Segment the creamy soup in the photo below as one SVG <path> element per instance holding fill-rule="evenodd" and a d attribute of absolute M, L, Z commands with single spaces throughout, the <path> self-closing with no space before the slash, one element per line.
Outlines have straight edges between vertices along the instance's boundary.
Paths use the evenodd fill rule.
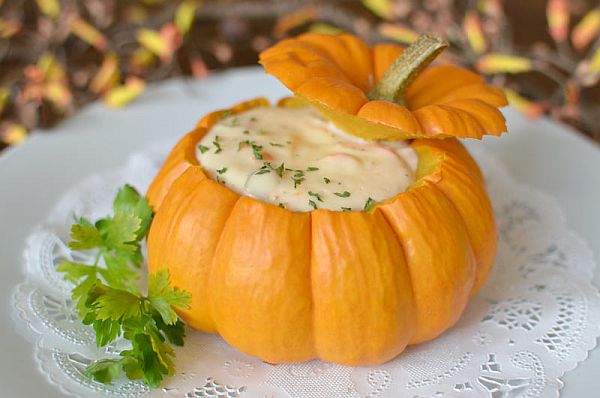
<path fill-rule="evenodd" d="M 212 127 L 197 146 L 197 158 L 210 177 L 238 193 L 295 211 L 309 211 L 320 208 L 338 211 L 364 210 L 370 208 L 373 204 L 402 192 L 414 181 L 418 156 L 406 141 L 367 141 L 342 132 L 313 109 L 308 107 L 295 109 L 260 107 L 232 116 L 226 117 Z"/>

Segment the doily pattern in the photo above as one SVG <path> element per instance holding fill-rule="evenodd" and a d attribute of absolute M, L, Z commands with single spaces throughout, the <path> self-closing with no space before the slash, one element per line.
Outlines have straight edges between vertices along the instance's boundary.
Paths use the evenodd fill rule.
<path fill-rule="evenodd" d="M 489 397 L 494 398 L 533 397 L 556 397 L 562 384 L 560 379 L 566 371 L 574 368 L 595 345 L 600 332 L 600 295 L 591 282 L 595 265 L 591 251 L 580 237 L 566 228 L 562 212 L 553 199 L 526 186 L 517 184 L 489 154 L 477 149 L 474 154 L 482 167 L 497 216 L 500 240 L 497 262 L 486 285 L 471 302 L 457 325 L 436 340 L 410 348 L 397 358 L 381 366 L 352 368 L 317 361 L 274 366 L 247 356 L 229 346 L 219 337 L 189 330 L 185 347 L 176 349 L 178 372 L 159 389 L 150 389 L 142 382 L 121 380 L 109 385 L 94 382 L 82 371 L 94 359 L 118 354 L 119 342 L 100 350 L 96 349 L 92 330 L 79 322 L 69 298 L 69 285 L 54 270 L 59 261 L 77 256 L 65 244 L 73 214 L 96 218 L 110 212 L 110 202 L 118 187 L 127 182 L 144 191 L 159 167 L 169 145 L 158 145 L 133 155 L 121 169 L 90 177 L 65 194 L 47 220 L 30 235 L 24 257 L 25 281 L 16 288 L 13 307 L 35 348 L 35 355 L 41 371 L 63 392 L 76 396 L 219 398 L 255 397 L 259 398 L 382 397 Z"/>

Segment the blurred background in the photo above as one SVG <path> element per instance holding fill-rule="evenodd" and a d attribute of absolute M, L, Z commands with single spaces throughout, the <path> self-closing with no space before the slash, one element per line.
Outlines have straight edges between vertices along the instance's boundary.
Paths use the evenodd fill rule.
<path fill-rule="evenodd" d="M 89 102 L 99 100 L 112 107 L 122 107 L 135 100 L 148 83 L 178 76 L 199 80 L 214 71 L 231 67 L 256 64 L 258 52 L 280 39 L 306 31 L 334 34 L 343 31 L 353 32 L 370 42 L 389 41 L 408 44 L 421 32 L 436 31 L 451 41 L 451 48 L 443 54 L 444 61 L 459 64 L 484 74 L 493 83 L 505 88 L 511 104 L 532 119 L 545 114 L 573 127 L 596 142 L 600 142 L 600 0 L 594 0 L 287 0 L 0 0 L 0 149 L 24 142 L 34 129 L 51 127 Z"/>

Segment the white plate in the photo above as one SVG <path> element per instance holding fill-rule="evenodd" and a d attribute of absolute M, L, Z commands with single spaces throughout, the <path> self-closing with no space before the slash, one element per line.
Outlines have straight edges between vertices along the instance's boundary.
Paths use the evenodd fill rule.
<path fill-rule="evenodd" d="M 33 227 L 42 221 L 55 203 L 68 188 L 91 173 L 119 166 L 135 148 L 166 138 L 175 140 L 193 127 L 198 118 L 205 113 L 261 94 L 275 100 L 286 94 L 286 90 L 277 82 L 256 67 L 215 74 L 202 81 L 173 80 L 153 86 L 137 101 L 124 109 L 109 110 L 97 102 L 57 127 L 59 131 L 46 135 L 42 131 L 22 145 L 8 150 L 0 156 L 0 290 L 4 304 L 0 308 L 0 395 L 13 398 L 26 397 L 60 397 L 60 391 L 49 385 L 34 363 L 32 346 L 20 334 L 9 315 L 14 286 L 21 281 L 21 255 L 27 235 Z M 598 147 L 561 125 L 546 120 L 528 121 L 511 108 L 505 111 L 508 120 L 510 133 L 501 138 L 488 137 L 482 142 L 468 142 L 469 146 L 483 145 L 505 164 L 517 180 L 531 185 L 554 196 L 564 209 L 570 227 L 578 232 L 589 243 L 596 257 L 600 260 L 600 151 Z M 596 348 L 587 360 L 564 377 L 565 387 L 560 396 L 570 398 L 598 396 L 600 389 L 600 349 Z M 600 273 L 595 271 L 594 282 L 600 286 Z"/>

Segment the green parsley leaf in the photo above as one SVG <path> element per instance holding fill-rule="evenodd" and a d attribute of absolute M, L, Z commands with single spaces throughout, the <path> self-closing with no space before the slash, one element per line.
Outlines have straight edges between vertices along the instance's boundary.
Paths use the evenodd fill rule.
<path fill-rule="evenodd" d="M 325 183 L 325 184 L 329 184 L 331 181 L 329 178 L 325 177 L 323 177 L 323 179 Z"/>
<path fill-rule="evenodd" d="M 172 307 L 177 307 L 185 309 L 189 309 L 188 305 L 192 297 L 187 292 L 173 288 L 169 283 L 167 270 L 163 270 L 149 276 L 148 287 L 148 299 L 153 306 L 159 313 L 166 324 L 171 325 L 177 321 L 177 316 Z"/>
<path fill-rule="evenodd" d="M 56 271 L 61 273 L 65 273 L 64 279 L 76 285 L 83 277 L 92 276 L 96 276 L 96 267 L 92 265 L 87 265 L 74 262 L 66 260 L 64 260 L 57 266 Z"/>
<path fill-rule="evenodd" d="M 348 207 L 341 207 L 342 211 L 352 211 L 352 208 Z"/>
<path fill-rule="evenodd" d="M 177 346 L 184 346 L 185 325 L 179 318 L 174 324 L 170 325 L 165 323 L 160 315 L 153 317 L 157 327 L 165 336 L 169 342 Z"/>
<path fill-rule="evenodd" d="M 227 167 L 222 167 L 224 168 L 218 169 L 215 171 L 220 174 L 221 174 L 225 173 L 228 169 Z"/>
<path fill-rule="evenodd" d="M 71 231 L 70 236 L 73 241 L 69 242 L 68 246 L 74 250 L 88 250 L 102 246 L 103 242 L 102 236 L 95 226 L 91 225 L 85 219 L 81 219 L 71 226 Z"/>
<path fill-rule="evenodd" d="M 308 166 L 307 171 L 316 171 L 320 169 L 317 167 L 309 167 Z"/>
<path fill-rule="evenodd" d="M 104 359 L 98 360 L 88 366 L 85 372 L 93 377 L 93 379 L 101 383 L 111 383 L 114 379 L 118 378 L 121 372 L 121 368 L 128 365 L 130 363 L 136 361 L 132 358 L 128 357 L 129 358 L 111 359 Z"/>
<path fill-rule="evenodd" d="M 164 377 L 174 373 L 174 352 L 169 344 L 182 345 L 185 334 L 184 324 L 176 315 L 174 307 L 187 308 L 190 298 L 189 294 L 170 285 L 166 269 L 149 275 L 147 296 L 142 295 L 135 282 L 140 277 L 133 267 L 139 267 L 143 261 L 141 242 L 147 233 L 153 214 L 146 200 L 132 186 L 125 186 L 118 191 L 113 205 L 114 215 L 100 219 L 94 224 L 84 218 L 76 219 L 71 231 L 72 242 L 68 244 L 75 250 L 97 250 L 97 255 L 93 265 L 64 260 L 60 263 L 56 270 L 64 274 L 64 279 L 74 284 L 71 297 L 83 323 L 93 327 L 98 347 L 106 346 L 121 336 L 131 343 L 131 349 L 122 351 L 118 359 L 101 359 L 89 365 L 85 372 L 99 382 L 110 382 L 124 372 L 129 379 L 142 379 L 152 387 L 157 387 Z"/>
<path fill-rule="evenodd" d="M 268 169 L 262 169 L 262 168 L 256 172 L 255 173 L 256 175 L 260 175 L 264 174 L 269 173 L 272 171 Z"/>
<path fill-rule="evenodd" d="M 125 318 L 139 317 L 142 311 L 140 297 L 124 290 L 114 289 L 108 289 L 95 300 L 96 314 L 96 318 L 99 320 L 104 320 L 108 319 L 116 321 L 124 317 Z"/>
<path fill-rule="evenodd" d="M 277 143 L 269 142 L 269 145 L 276 147 L 282 147 L 285 145 Z"/>
<path fill-rule="evenodd" d="M 139 274 L 129 266 L 130 262 L 137 267 L 144 260 L 136 260 L 135 264 L 129 256 L 120 254 L 112 254 L 108 253 L 103 256 L 106 268 L 98 268 L 97 271 L 110 286 L 121 289 L 125 289 L 130 291 L 137 292 L 138 290 L 133 282 L 139 279 Z"/>
<path fill-rule="evenodd" d="M 317 205 L 314 201 L 310 200 L 309 201 L 309 205 L 312 209 L 316 210 L 317 209 Z"/>
<path fill-rule="evenodd" d="M 131 185 L 126 185 L 119 190 L 113 204 L 113 209 L 116 214 L 120 212 L 139 217 L 140 221 L 140 227 L 137 232 L 137 240 L 141 240 L 147 233 L 153 217 L 153 213 L 146 198 L 142 196 Z"/>
<path fill-rule="evenodd" d="M 135 242 L 137 238 L 137 233 L 141 226 L 141 222 L 140 218 L 134 215 L 121 212 L 117 212 L 107 225 L 105 241 L 107 248 L 131 254 L 133 254 L 137 247 Z"/>
<path fill-rule="evenodd" d="M 207 152 L 208 150 L 209 152 L 209 147 L 203 145 L 199 145 L 198 148 L 202 154 Z"/>

